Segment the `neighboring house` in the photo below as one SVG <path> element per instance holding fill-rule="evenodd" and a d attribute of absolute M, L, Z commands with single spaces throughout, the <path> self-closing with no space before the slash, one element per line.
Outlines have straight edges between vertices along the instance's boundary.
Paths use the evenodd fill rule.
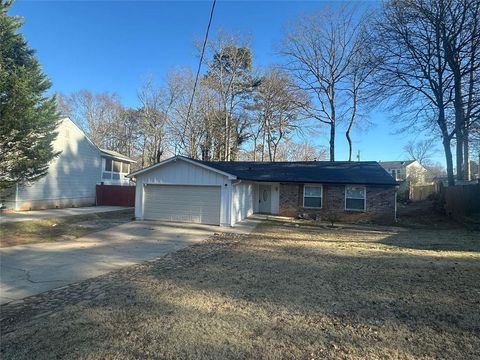
<path fill-rule="evenodd" d="M 50 163 L 47 175 L 29 185 L 16 187 L 7 198 L 3 199 L 3 207 L 19 210 L 95 205 L 96 195 L 96 185 L 102 183 L 114 185 L 129 185 L 130 180 L 126 176 L 130 171 L 130 164 L 135 162 L 125 156 L 110 150 L 100 149 L 90 141 L 83 131 L 68 118 L 64 118 L 60 122 L 57 129 L 58 135 L 56 139 L 52 144 L 55 151 L 60 151 L 59 155 Z"/>
<path fill-rule="evenodd" d="M 396 215 L 396 181 L 376 162 L 327 162 L 321 161 L 299 162 L 211 162 L 195 160 L 181 156 L 175 156 L 152 166 L 130 174 L 136 181 L 135 215 L 137 219 L 177 221 L 231 226 L 254 213 L 262 213 L 327 220 L 333 216 L 340 220 L 376 220 L 386 222 L 394 222 Z"/>
<path fill-rule="evenodd" d="M 398 193 L 400 198 L 405 199 L 409 199 L 410 193 L 411 185 L 422 185 L 427 184 L 427 175 L 428 171 L 416 160 L 406 160 L 402 161 L 380 161 L 379 163 L 393 178 L 395 180 L 399 182 L 399 186 Z"/>

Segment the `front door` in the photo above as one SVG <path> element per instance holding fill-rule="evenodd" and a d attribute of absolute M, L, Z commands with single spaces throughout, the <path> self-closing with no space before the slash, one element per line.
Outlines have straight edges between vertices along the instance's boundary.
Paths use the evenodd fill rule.
<path fill-rule="evenodd" d="M 271 185 L 259 185 L 259 212 L 262 213 L 271 213 Z"/>

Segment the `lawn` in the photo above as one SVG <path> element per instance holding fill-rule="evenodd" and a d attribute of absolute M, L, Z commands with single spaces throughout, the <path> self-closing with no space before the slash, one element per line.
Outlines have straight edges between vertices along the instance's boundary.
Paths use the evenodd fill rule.
<path fill-rule="evenodd" d="M 138 358 L 225 359 L 320 359 L 327 358 L 350 359 L 424 359 L 447 358 L 470 359 L 480 357 L 480 234 L 461 229 L 433 230 L 397 228 L 349 227 L 334 228 L 305 226 L 279 222 L 266 222 L 250 235 L 220 235 L 147 264 L 143 264 L 30 298 L 23 303 L 2 307 L 1 359 L 55 358 L 112 359 Z"/>
<path fill-rule="evenodd" d="M 5 222 L 0 224 L 0 247 L 6 247 L 36 243 L 69 240 L 77 238 L 93 232 L 102 230 L 132 220 L 134 215 L 132 209 L 125 210 L 70 216 L 14 222 Z"/>

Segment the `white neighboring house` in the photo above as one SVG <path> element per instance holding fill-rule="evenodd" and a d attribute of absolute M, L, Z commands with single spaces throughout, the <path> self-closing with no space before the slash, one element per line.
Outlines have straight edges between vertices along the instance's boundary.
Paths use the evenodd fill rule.
<path fill-rule="evenodd" d="M 47 175 L 31 184 L 24 186 L 17 186 L 10 195 L 1 201 L 4 208 L 18 210 L 22 210 L 85 206 L 95 205 L 96 199 L 96 185 L 102 183 L 110 185 L 129 185 L 130 181 L 126 176 L 130 171 L 130 164 L 136 162 L 121 154 L 113 151 L 98 148 L 72 120 L 65 118 L 60 121 L 57 130 L 58 134 L 56 140 L 52 143 L 54 150 L 62 152 L 50 163 Z"/>
<path fill-rule="evenodd" d="M 379 163 L 393 178 L 395 180 L 399 182 L 399 188 L 398 193 L 400 197 L 409 197 L 410 189 L 410 185 L 422 185 L 427 184 L 427 176 L 428 172 L 426 168 L 421 165 L 417 160 L 404 160 L 402 161 L 380 161 Z"/>

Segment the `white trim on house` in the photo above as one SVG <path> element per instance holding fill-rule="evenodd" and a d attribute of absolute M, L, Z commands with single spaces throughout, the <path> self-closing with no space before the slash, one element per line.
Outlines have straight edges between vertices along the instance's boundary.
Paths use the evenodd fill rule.
<path fill-rule="evenodd" d="M 323 184 L 314 184 L 306 183 L 304 184 L 303 185 L 303 190 L 302 207 L 308 209 L 322 209 L 323 207 L 324 202 L 323 199 Z M 305 206 L 305 189 L 307 186 L 310 187 L 314 187 L 319 188 L 321 189 L 321 193 L 320 197 L 321 201 L 321 206 L 319 207 Z M 310 197 L 314 197 L 318 198 L 318 196 L 307 196 Z"/>
<path fill-rule="evenodd" d="M 196 161 L 190 159 L 179 155 L 170 158 L 162 161 L 149 167 L 139 170 L 128 175 L 127 177 L 134 177 L 140 174 L 150 171 L 159 167 L 167 164 L 171 162 L 175 162 L 178 160 L 182 160 L 186 162 L 217 173 L 225 176 L 231 180 L 236 180 L 237 177 L 229 173 L 227 173 Z"/>
<path fill-rule="evenodd" d="M 366 205 L 367 203 L 367 197 L 366 186 L 364 185 L 357 185 L 352 184 L 348 185 L 345 185 L 344 190 L 344 210 L 346 211 L 350 211 L 365 212 L 367 207 Z M 349 197 L 349 199 L 365 200 L 364 201 L 364 205 L 363 209 L 353 209 L 347 208 L 347 189 L 348 187 L 352 187 L 363 188 L 364 193 L 364 197 L 362 198 L 355 198 Z"/>

